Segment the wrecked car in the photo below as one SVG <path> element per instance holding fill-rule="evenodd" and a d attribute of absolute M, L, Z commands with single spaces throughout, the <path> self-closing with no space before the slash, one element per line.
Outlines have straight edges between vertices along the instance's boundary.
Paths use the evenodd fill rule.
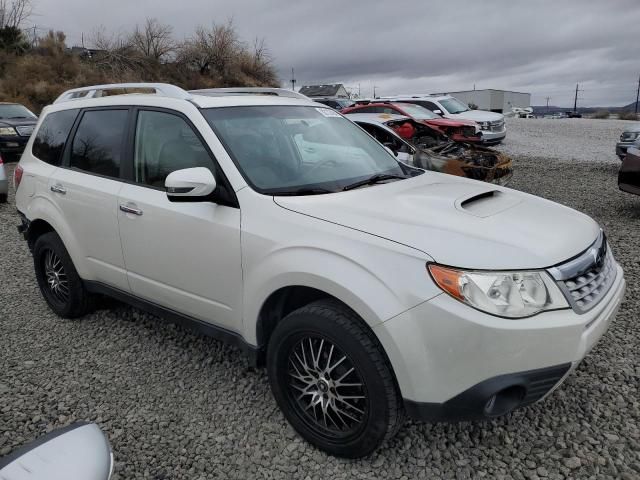
<path fill-rule="evenodd" d="M 627 148 L 626 152 L 621 165 L 618 176 L 618 185 L 620 190 L 637 195 L 640 195 L 640 140 L 636 140 L 633 146 Z"/>
<path fill-rule="evenodd" d="M 425 169 L 502 185 L 506 185 L 513 175 L 512 161 L 507 155 L 485 147 L 453 141 L 434 130 L 405 116 L 388 114 L 373 114 L 353 113 L 345 116 L 361 127 L 394 153 L 399 160 L 409 165 Z"/>
<path fill-rule="evenodd" d="M 357 101 L 356 105 L 342 110 L 341 113 L 345 114 L 366 113 L 393 114 L 408 117 L 439 132 L 452 140 L 461 142 L 480 143 L 483 141 L 483 136 L 480 130 L 480 126 L 475 122 L 470 120 L 442 118 L 424 107 L 419 105 L 404 103 L 397 103 L 386 101 L 377 101 L 373 102 L 366 100 L 361 101 Z"/>

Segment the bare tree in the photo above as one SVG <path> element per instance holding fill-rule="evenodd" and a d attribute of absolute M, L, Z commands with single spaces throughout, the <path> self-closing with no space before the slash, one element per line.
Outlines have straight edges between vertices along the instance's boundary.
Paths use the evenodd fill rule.
<path fill-rule="evenodd" d="M 131 36 L 130 42 L 131 46 L 140 52 L 144 57 L 159 61 L 166 58 L 175 48 L 175 43 L 172 36 L 172 28 L 170 25 L 162 24 L 156 19 L 152 18 L 147 18 L 143 27 L 136 26 L 135 30 Z"/>
<path fill-rule="evenodd" d="M 202 75 L 212 70 L 218 74 L 224 76 L 234 57 L 242 50 L 243 46 L 238 37 L 231 19 L 225 24 L 213 24 L 211 28 L 206 28 L 202 26 L 197 28 L 194 36 L 184 42 L 181 47 L 179 57 L 182 61 L 191 65 L 199 70 Z"/>
<path fill-rule="evenodd" d="M 4 28 L 9 27 L 14 28 L 18 28 L 32 15 L 32 4 L 31 0 L 0 0 L 0 28 Z"/>

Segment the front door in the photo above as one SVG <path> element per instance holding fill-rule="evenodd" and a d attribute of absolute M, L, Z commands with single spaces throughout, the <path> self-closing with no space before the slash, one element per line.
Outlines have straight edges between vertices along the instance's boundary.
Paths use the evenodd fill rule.
<path fill-rule="evenodd" d="M 132 183 L 124 185 L 119 194 L 119 225 L 129 284 L 134 295 L 166 308 L 237 332 L 241 331 L 241 310 L 242 288 L 240 245 L 240 209 L 207 202 L 171 202 L 164 191 L 164 182 L 167 175 L 175 170 L 194 167 L 206 167 L 212 170 L 218 181 L 217 164 L 204 143 L 190 123 L 180 114 L 156 110 L 139 110 L 137 114 L 134 141 Z"/>

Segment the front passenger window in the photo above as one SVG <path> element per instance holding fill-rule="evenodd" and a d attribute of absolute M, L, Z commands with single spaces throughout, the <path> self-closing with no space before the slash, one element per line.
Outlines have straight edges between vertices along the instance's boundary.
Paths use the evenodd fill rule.
<path fill-rule="evenodd" d="M 205 147 L 190 125 L 180 116 L 168 113 L 155 111 L 140 111 L 137 120 L 135 144 L 134 167 L 135 178 L 136 182 L 146 185 L 160 188 L 164 187 L 166 177 L 174 171 L 194 167 L 205 167 L 210 169 L 215 176 L 214 164 Z"/>

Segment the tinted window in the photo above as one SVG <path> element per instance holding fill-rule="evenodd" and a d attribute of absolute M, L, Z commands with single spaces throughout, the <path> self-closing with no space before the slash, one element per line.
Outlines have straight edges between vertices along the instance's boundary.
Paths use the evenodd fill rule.
<path fill-rule="evenodd" d="M 140 111 L 137 121 L 134 162 L 135 178 L 137 182 L 156 187 L 163 187 L 166 178 L 171 172 L 182 169 L 197 167 L 205 167 L 210 169 L 215 176 L 214 164 L 206 149 L 201 141 L 187 122 L 179 116 L 167 113 L 152 111 Z"/>
<path fill-rule="evenodd" d="M 85 112 L 80 122 L 73 141 L 72 148 L 70 166 L 89 172 L 110 177 L 119 177 L 124 135 L 125 134 L 128 112 L 127 110 L 98 110 Z"/>
<path fill-rule="evenodd" d="M 68 136 L 79 110 L 75 109 L 51 113 L 45 117 L 38 131 L 32 147 L 32 152 L 34 156 L 41 160 L 53 165 L 59 165 L 62 153 Z"/>

